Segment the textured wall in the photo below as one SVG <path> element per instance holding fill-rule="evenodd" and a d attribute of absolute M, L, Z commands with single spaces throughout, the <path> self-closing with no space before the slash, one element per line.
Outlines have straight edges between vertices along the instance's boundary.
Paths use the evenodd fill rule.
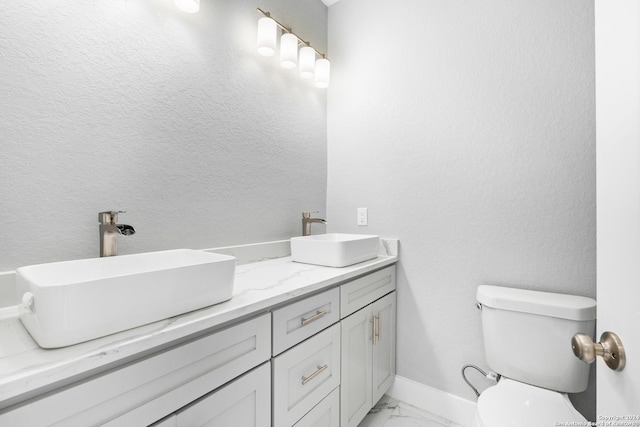
<path fill-rule="evenodd" d="M 398 289 L 398 373 L 413 380 L 476 401 L 459 372 L 464 363 L 484 364 L 480 317 L 474 306 L 477 285 L 497 284 L 595 297 L 595 168 L 594 37 L 593 2 L 581 0 L 545 0 L 529 1 L 481 0 L 421 1 L 343 0 L 329 8 L 329 41 L 333 63 L 328 105 L 328 192 L 327 211 L 330 231 L 373 233 L 401 239 Z M 594 387 L 574 400 L 584 414 L 594 417 Z M 369 207 L 369 227 L 356 227 L 356 207 Z"/>
<path fill-rule="evenodd" d="M 326 210 L 326 93 L 280 68 L 275 59 L 258 56 L 255 47 L 258 6 L 267 10 L 326 52 L 327 8 L 318 0 L 202 0 L 200 14 L 190 15 L 178 11 L 171 0 L 74 0 L 29 3 L 0 1 L 0 198 L 3 213 L 0 225 L 0 271 L 10 270 L 22 265 L 98 256 L 97 212 L 111 209 L 128 210 L 119 220 L 136 227 L 137 235 L 120 239 L 119 248 L 122 254 L 182 247 L 201 248 L 282 239 L 299 234 L 302 210 Z"/>

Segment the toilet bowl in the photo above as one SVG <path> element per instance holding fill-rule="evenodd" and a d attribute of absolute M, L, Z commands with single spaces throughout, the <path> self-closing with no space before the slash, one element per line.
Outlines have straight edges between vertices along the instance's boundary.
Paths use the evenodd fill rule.
<path fill-rule="evenodd" d="M 571 347 L 571 340 L 574 334 L 581 333 L 593 336 L 595 327 L 596 303 L 593 299 L 580 296 L 543 292 L 496 286 L 483 285 L 478 288 L 477 295 L 478 307 L 481 311 L 486 362 L 501 378 L 497 385 L 488 388 L 479 396 L 472 427 L 539 427 L 569 425 L 588 425 L 587 421 L 572 405 L 566 393 L 580 393 L 588 387 L 589 366 L 575 357 Z"/>
<path fill-rule="evenodd" d="M 586 419 L 573 407 L 566 394 L 518 382 L 507 378 L 502 378 L 497 385 L 488 388 L 480 395 L 474 420 L 471 427 L 538 427 L 566 425 L 588 425 Z"/>

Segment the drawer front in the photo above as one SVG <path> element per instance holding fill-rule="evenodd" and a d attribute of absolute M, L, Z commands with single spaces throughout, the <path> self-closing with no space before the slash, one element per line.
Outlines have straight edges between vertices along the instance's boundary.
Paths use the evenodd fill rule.
<path fill-rule="evenodd" d="M 340 325 L 336 324 L 331 327 L 273 359 L 273 411 L 274 425 L 280 427 L 287 427 L 292 426 L 340 384 Z"/>
<path fill-rule="evenodd" d="M 299 421 L 295 425 L 294 427 L 340 427 L 340 401 L 339 388 L 336 388 L 326 397 Z"/>
<path fill-rule="evenodd" d="M 114 370 L 27 403 L 15 409 L 0 415 L 0 425 L 28 425 L 32 427 L 44 425 L 84 426 L 93 425 L 110 425 L 119 426 L 148 425 L 184 406 L 234 378 L 269 359 L 271 351 L 270 313 L 253 319 Z"/>
<path fill-rule="evenodd" d="M 339 305 L 340 292 L 338 287 L 335 288 L 276 310 L 272 312 L 273 330 L 273 356 L 277 355 L 340 320 Z"/>
<path fill-rule="evenodd" d="M 355 312 L 392 291 L 396 289 L 396 273 L 395 266 L 391 266 L 384 269 L 359 278 L 340 286 L 341 314 L 341 319 Z"/>
<path fill-rule="evenodd" d="M 231 426 L 254 427 L 271 427 L 271 374 L 270 363 L 266 363 L 179 411 L 177 415 L 177 427 L 204 426 Z"/>

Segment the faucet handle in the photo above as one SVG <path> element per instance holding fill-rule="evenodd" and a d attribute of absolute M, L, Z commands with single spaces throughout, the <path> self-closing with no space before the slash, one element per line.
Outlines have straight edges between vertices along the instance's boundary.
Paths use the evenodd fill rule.
<path fill-rule="evenodd" d="M 303 211 L 302 214 L 303 218 L 310 218 L 311 214 L 315 214 L 320 212 L 318 211 Z"/>
<path fill-rule="evenodd" d="M 103 224 L 114 224 L 117 222 L 118 214 L 121 213 L 126 213 L 126 211 L 103 211 L 105 212 L 101 212 L 98 214 L 99 220 L 99 222 Z"/>

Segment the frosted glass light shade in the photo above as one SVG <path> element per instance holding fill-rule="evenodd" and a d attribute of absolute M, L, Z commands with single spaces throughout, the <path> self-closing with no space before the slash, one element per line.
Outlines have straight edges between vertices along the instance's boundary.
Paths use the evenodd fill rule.
<path fill-rule="evenodd" d="M 290 33 L 286 33 L 282 35 L 280 42 L 280 59 L 282 68 L 290 69 L 295 68 L 297 64 L 298 44 L 298 38 L 294 35 Z"/>
<path fill-rule="evenodd" d="M 199 8 L 200 0 L 175 0 L 174 2 L 176 6 L 177 7 L 181 10 L 188 13 L 195 13 L 199 11 Z"/>
<path fill-rule="evenodd" d="M 299 54 L 299 69 L 300 77 L 304 79 L 309 79 L 314 76 L 315 60 L 315 50 L 309 46 L 305 46 L 300 49 Z"/>
<path fill-rule="evenodd" d="M 325 58 L 321 58 L 316 61 L 315 70 L 315 86 L 319 88 L 326 88 L 329 86 L 330 78 L 330 61 Z"/>
<path fill-rule="evenodd" d="M 259 54 L 266 56 L 273 56 L 276 48 L 277 32 L 277 26 L 275 21 L 272 18 L 264 17 L 258 20 L 257 46 Z"/>

